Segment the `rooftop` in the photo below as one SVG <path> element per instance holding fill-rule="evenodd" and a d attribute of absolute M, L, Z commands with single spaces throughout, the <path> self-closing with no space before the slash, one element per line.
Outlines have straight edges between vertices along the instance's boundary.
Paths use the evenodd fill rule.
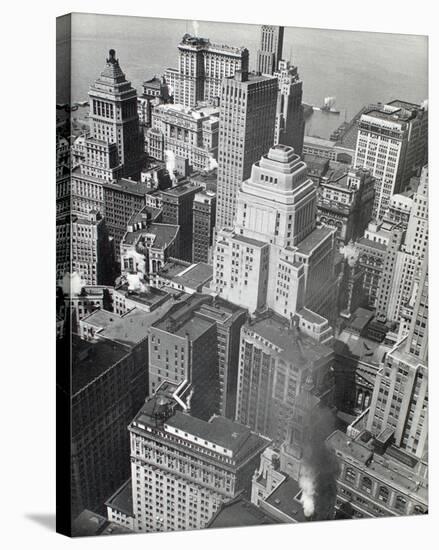
<path fill-rule="evenodd" d="M 107 340 L 101 340 L 95 343 L 86 342 L 73 333 L 72 338 L 72 394 L 79 392 L 86 386 L 91 383 L 107 370 L 124 358 L 129 352 L 129 348 L 113 341 Z"/>
<path fill-rule="evenodd" d="M 132 489 L 131 478 L 129 478 L 108 500 L 105 504 L 129 516 L 133 517 L 132 494 Z"/>
<path fill-rule="evenodd" d="M 307 521 L 303 511 L 303 507 L 298 497 L 301 489 L 297 481 L 290 477 L 288 477 L 264 500 L 270 505 L 289 517 L 294 521 L 300 522 Z"/>
<path fill-rule="evenodd" d="M 279 520 L 272 517 L 257 506 L 246 500 L 242 495 L 230 501 L 224 503 L 208 523 L 207 528 L 217 528 L 236 527 L 264 525 L 280 523 Z"/>
<path fill-rule="evenodd" d="M 267 315 L 261 315 L 260 319 L 258 317 L 249 324 L 245 325 L 247 330 L 255 333 L 282 350 L 280 353 L 285 360 L 293 362 L 298 366 L 307 367 L 310 362 L 315 362 L 325 357 L 329 357 L 332 353 L 332 349 L 325 345 L 317 342 L 313 339 L 305 335 L 295 328 L 290 328 L 288 323 L 282 318 L 271 312 Z"/>
<path fill-rule="evenodd" d="M 330 235 L 335 233 L 335 228 L 323 225 L 317 227 L 297 245 L 297 252 L 306 255 L 310 254 L 314 249 L 318 246 Z"/>
<path fill-rule="evenodd" d="M 178 267 L 175 263 L 168 268 L 168 263 L 160 270 L 160 275 L 184 286 L 197 290 L 200 286 L 205 284 L 212 279 L 213 274 L 213 270 L 212 266 L 204 263 L 198 263 L 178 268 Z"/>
<path fill-rule="evenodd" d="M 358 437 L 353 439 L 343 432 L 336 430 L 327 439 L 328 445 L 336 451 L 340 452 L 346 457 L 350 457 L 362 463 L 365 467 L 364 471 L 375 475 L 380 479 L 386 482 L 408 496 L 414 497 L 427 503 L 428 493 L 425 479 L 417 473 L 417 468 L 420 460 L 391 445 L 382 455 L 373 452 L 373 438 L 371 437 L 366 441 L 362 441 L 362 437 L 365 432 L 360 433 Z"/>
<path fill-rule="evenodd" d="M 352 356 L 363 362 L 374 366 L 378 368 L 383 359 L 385 354 L 389 352 L 390 348 L 383 344 L 353 333 L 349 330 L 345 329 L 338 336 L 333 345 L 335 353 L 341 355 L 347 355 Z"/>
<path fill-rule="evenodd" d="M 123 178 L 116 181 L 108 182 L 104 182 L 103 184 L 107 189 L 111 189 L 126 192 L 143 196 L 147 194 L 150 190 L 146 184 L 130 179 Z"/>
<path fill-rule="evenodd" d="M 153 236 L 153 241 L 152 248 L 164 248 L 172 242 L 176 237 L 180 227 L 177 225 L 166 224 L 153 222 L 146 227 L 132 232 L 125 233 L 123 240 L 124 244 L 135 244 L 141 236 Z"/>

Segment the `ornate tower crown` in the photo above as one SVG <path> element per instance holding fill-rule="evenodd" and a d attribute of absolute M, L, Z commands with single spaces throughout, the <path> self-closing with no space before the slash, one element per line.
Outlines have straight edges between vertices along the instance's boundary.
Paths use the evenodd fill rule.
<path fill-rule="evenodd" d="M 115 58 L 116 51 L 114 49 L 110 49 L 109 52 L 109 58 L 106 59 L 107 63 L 118 64 L 118 59 Z"/>

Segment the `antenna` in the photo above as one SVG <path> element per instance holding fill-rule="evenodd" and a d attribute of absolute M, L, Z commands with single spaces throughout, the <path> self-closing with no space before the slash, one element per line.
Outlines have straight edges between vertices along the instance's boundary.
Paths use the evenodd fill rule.
<path fill-rule="evenodd" d="M 289 60 L 291 64 L 292 62 L 292 45 L 290 45 Z"/>

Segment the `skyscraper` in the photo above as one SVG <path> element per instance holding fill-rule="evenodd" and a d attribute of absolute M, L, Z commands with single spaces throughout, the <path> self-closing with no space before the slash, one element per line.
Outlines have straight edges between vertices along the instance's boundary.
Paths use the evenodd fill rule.
<path fill-rule="evenodd" d="M 165 73 L 165 77 L 173 93 L 174 103 L 189 107 L 195 107 L 198 102 L 218 98 L 221 91 L 221 82 L 223 78 L 233 76 L 237 70 L 248 72 L 249 53 L 247 48 L 211 43 L 209 39 L 191 36 L 185 33 L 178 47 L 179 52 L 178 69 L 169 68 Z"/>
<path fill-rule="evenodd" d="M 250 74 L 245 71 L 238 71 L 233 78 L 225 78 L 222 84 L 220 104 L 220 110 L 218 162 L 218 189 L 216 226 L 217 230 L 233 226 L 234 217 L 236 212 L 236 197 L 240 183 L 250 176 L 252 165 L 273 145 L 276 114 L 276 107 L 278 87 L 277 78 Z"/>
<path fill-rule="evenodd" d="M 423 167 L 418 190 L 414 193 L 412 207 L 409 218 L 406 232 L 402 233 L 402 229 L 399 230 L 401 234 L 399 245 L 393 251 L 388 246 L 383 274 L 380 284 L 377 303 L 377 313 L 387 320 L 399 323 L 401 316 L 401 309 L 409 300 L 413 291 L 415 281 L 427 255 L 428 250 L 428 167 Z"/>
<path fill-rule="evenodd" d="M 297 67 L 290 64 L 290 61 L 280 60 L 273 75 L 278 78 L 279 84 L 276 119 L 275 136 L 274 142 L 293 147 L 295 151 L 298 155 L 302 155 L 305 125 L 304 114 L 302 103 L 302 81 L 299 76 Z"/>
<path fill-rule="evenodd" d="M 428 115 L 426 107 L 401 101 L 395 100 L 381 107 L 368 110 L 360 117 L 358 135 L 354 163 L 355 168 L 367 168 L 376 179 L 374 213 L 376 219 L 382 218 L 388 206 L 391 196 L 404 190 L 409 183 L 411 177 L 425 164 L 427 155 Z"/>
<path fill-rule="evenodd" d="M 123 175 L 127 177 L 139 177 L 141 167 L 142 139 L 139 127 L 139 119 L 137 111 L 137 93 L 125 76 L 119 65 L 115 50 L 111 49 L 106 62 L 106 66 L 96 81 L 91 86 L 89 91 L 90 109 L 90 119 L 91 137 L 101 142 L 116 143 L 119 159 L 119 163 L 123 165 Z"/>
<path fill-rule="evenodd" d="M 193 205 L 193 231 L 192 254 L 192 262 L 198 262 L 211 263 L 212 250 L 216 211 L 216 194 L 211 191 L 200 191 L 195 195 Z"/>
<path fill-rule="evenodd" d="M 237 209 L 234 229 L 219 230 L 215 250 L 213 287 L 222 298 L 247 308 L 253 313 L 266 307 L 290 320 L 304 305 L 325 317 L 334 311 L 334 276 L 335 229 L 328 226 L 316 227 L 316 187 L 307 176 L 307 166 L 291 148 L 283 145 L 276 145 L 254 163 L 250 178 L 242 182 L 236 199 Z"/>
<path fill-rule="evenodd" d="M 262 25 L 261 30 L 261 36 L 260 47 L 257 53 L 257 71 L 263 74 L 272 75 L 277 70 L 279 61 L 282 57 L 284 31 L 284 27 L 280 26 Z"/>

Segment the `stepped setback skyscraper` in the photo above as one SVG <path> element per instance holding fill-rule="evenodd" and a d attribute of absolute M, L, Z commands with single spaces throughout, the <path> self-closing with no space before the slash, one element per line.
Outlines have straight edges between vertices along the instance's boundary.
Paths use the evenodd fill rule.
<path fill-rule="evenodd" d="M 142 147 L 142 140 L 139 128 L 139 120 L 137 110 L 137 93 L 125 76 L 119 65 L 115 50 L 110 49 L 105 68 L 100 76 L 90 88 L 89 94 L 90 104 L 90 117 L 91 137 L 99 143 L 116 143 L 119 163 L 123 165 L 123 176 L 136 178 L 140 175 Z"/>
<path fill-rule="evenodd" d="M 307 166 L 291 148 L 281 145 L 275 145 L 253 165 L 251 177 L 241 184 L 237 198 L 237 211 L 234 229 L 219 230 L 216 247 L 214 265 L 214 289 L 221 297 L 247 308 L 253 313 L 267 306 L 279 315 L 289 319 L 305 306 L 316 312 L 329 317 L 334 311 L 334 258 L 336 229 L 328 226 L 316 227 L 316 187 L 307 176 Z"/>

